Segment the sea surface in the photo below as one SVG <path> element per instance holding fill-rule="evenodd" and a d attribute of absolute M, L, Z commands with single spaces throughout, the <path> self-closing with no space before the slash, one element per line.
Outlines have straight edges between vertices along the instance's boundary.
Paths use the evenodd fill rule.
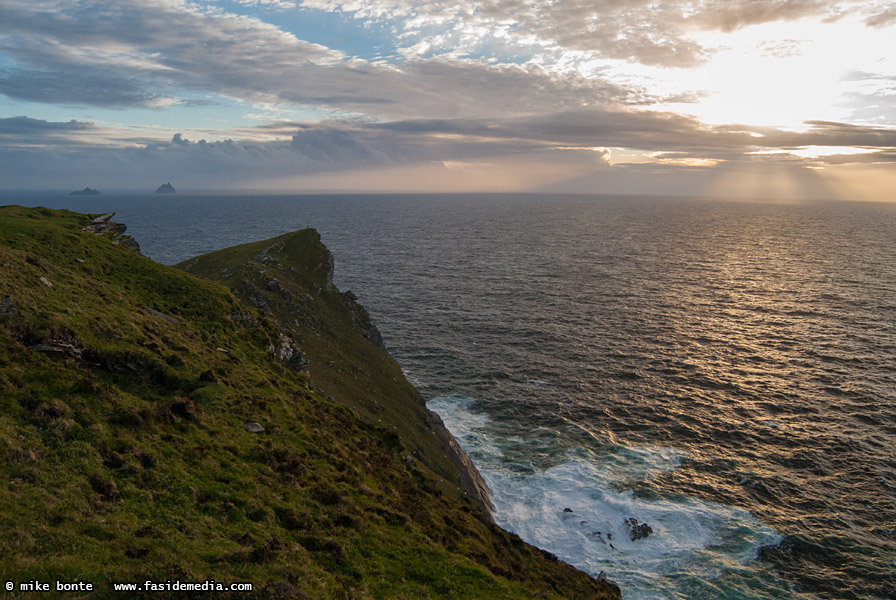
<path fill-rule="evenodd" d="M 108 195 L 88 197 L 32 193 L 0 196 L 0 202 L 117 213 L 150 257 L 169 265 L 200 253 L 309 226 L 317 228 L 336 258 L 336 284 L 354 291 L 378 325 L 391 352 L 478 465 L 494 494 L 498 524 L 596 576 L 602 571 L 621 585 L 625 599 L 894 599 L 896 589 L 896 204 L 824 203 L 771 204 L 674 198 L 486 195 L 320 196 Z M 626 521 L 632 518 L 653 530 L 645 539 L 631 540 Z"/>

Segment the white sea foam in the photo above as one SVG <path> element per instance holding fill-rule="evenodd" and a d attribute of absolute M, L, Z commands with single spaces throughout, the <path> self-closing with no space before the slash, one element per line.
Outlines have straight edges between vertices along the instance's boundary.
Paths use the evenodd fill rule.
<path fill-rule="evenodd" d="M 712 581 L 747 568 L 760 546 L 780 542 L 780 537 L 744 510 L 681 495 L 670 497 L 649 492 L 649 474 L 677 468 L 684 454 L 672 448 L 605 446 L 593 449 L 555 447 L 556 465 L 543 470 L 520 464 L 521 448 L 527 441 L 525 436 L 508 436 L 483 413 L 471 410 L 473 400 L 461 396 L 437 397 L 427 404 L 438 413 L 480 470 L 495 496 L 495 522 L 531 543 L 596 576 L 602 570 L 621 585 L 627 600 L 683 598 L 712 593 Z M 625 521 L 630 518 L 649 524 L 653 531 L 647 538 L 631 541 Z M 544 454 L 539 440 L 536 452 Z M 512 462 L 505 459 L 508 453 L 515 457 Z M 541 436 L 533 427 L 532 436 Z"/>

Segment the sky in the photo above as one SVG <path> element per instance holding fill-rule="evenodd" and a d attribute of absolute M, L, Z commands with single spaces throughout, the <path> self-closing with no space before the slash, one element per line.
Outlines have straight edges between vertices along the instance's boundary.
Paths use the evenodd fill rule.
<path fill-rule="evenodd" d="M 0 189 L 81 189 L 151 191 L 168 180 L 179 190 L 311 192 L 529 192 L 698 195 L 786 200 L 821 198 L 896 202 L 896 0 L 549 0 L 368 0 L 0 0 Z"/>

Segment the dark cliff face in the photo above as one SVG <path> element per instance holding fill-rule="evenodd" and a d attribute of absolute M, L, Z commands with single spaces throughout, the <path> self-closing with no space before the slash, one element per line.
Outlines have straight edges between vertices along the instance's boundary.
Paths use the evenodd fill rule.
<path fill-rule="evenodd" d="M 314 232 L 299 232 L 273 241 L 224 250 L 185 265 L 227 280 L 232 289 L 153 262 L 116 241 L 120 228 L 94 230 L 91 217 L 62 211 L 0 207 L 0 399 L 0 477 L 0 527 L 11 534 L 0 538 L 0 551 L 9 580 L 94 581 L 98 598 L 112 597 L 111 580 L 250 581 L 262 597 L 295 598 L 380 597 L 516 598 L 618 598 L 618 587 L 590 578 L 488 523 L 457 487 L 458 471 L 445 454 L 425 408 L 392 359 L 365 336 L 363 323 L 331 284 L 332 261 Z"/>

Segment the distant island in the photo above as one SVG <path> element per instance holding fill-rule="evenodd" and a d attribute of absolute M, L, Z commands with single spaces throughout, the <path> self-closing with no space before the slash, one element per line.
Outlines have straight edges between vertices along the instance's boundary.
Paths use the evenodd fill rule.
<path fill-rule="evenodd" d="M 71 191 L 70 195 L 98 195 L 101 193 L 97 190 L 89 187 L 86 187 L 82 190 Z"/>
<path fill-rule="evenodd" d="M 155 193 L 160 194 L 165 194 L 176 193 L 175 188 L 169 183 L 160 186 L 156 189 Z"/>

